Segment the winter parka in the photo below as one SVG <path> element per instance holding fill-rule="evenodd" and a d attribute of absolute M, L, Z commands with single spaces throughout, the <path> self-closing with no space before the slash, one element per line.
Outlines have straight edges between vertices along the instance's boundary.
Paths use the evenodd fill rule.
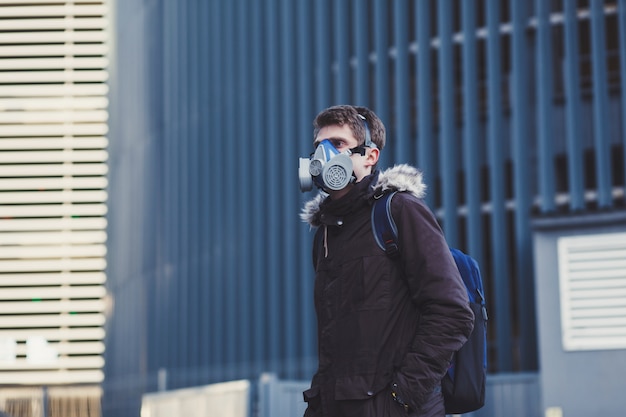
<path fill-rule="evenodd" d="M 318 327 L 318 369 L 303 397 L 308 404 L 304 417 L 344 417 L 445 416 L 440 384 L 454 352 L 461 347 L 472 330 L 473 318 L 466 291 L 443 234 L 433 214 L 422 200 L 426 189 L 420 171 L 407 165 L 399 165 L 380 173 L 376 172 L 360 181 L 342 199 L 332 200 L 322 192 L 306 204 L 301 214 L 302 219 L 317 229 L 312 260 L 316 272 L 314 295 Z M 394 190 L 402 191 L 392 199 L 392 214 L 398 229 L 399 257 L 391 258 L 377 245 L 371 227 L 372 204 L 377 195 Z"/>

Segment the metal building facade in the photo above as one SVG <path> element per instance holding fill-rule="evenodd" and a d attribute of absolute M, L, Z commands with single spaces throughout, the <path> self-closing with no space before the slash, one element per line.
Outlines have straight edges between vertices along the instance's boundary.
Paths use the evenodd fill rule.
<path fill-rule="evenodd" d="M 377 112 L 388 127 L 388 144 L 381 164 L 411 163 L 423 170 L 429 187 L 428 203 L 437 214 L 452 245 L 461 247 L 478 259 L 486 280 L 489 307 L 490 373 L 537 371 L 531 218 L 536 215 L 549 216 L 624 210 L 626 135 L 619 119 L 626 120 L 622 83 L 626 78 L 626 0 L 436 0 L 297 0 L 248 0 L 220 1 L 118 0 L 114 6 L 110 91 L 108 286 L 112 306 L 107 321 L 104 412 L 114 416 L 137 415 L 141 393 L 246 378 L 272 371 L 287 379 L 308 379 L 316 369 L 316 339 L 312 300 L 311 233 L 298 217 L 300 206 L 313 195 L 298 192 L 297 158 L 311 153 L 312 120 L 318 111 L 337 102 L 365 105 Z"/>

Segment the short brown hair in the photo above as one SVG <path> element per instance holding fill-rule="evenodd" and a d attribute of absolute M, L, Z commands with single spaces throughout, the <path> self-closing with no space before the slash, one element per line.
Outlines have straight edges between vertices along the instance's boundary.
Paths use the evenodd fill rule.
<path fill-rule="evenodd" d="M 364 145 L 366 140 L 365 122 L 369 130 L 372 142 L 381 150 L 384 148 L 386 141 L 386 133 L 385 126 L 375 113 L 366 107 L 361 106 L 343 105 L 337 105 L 322 110 L 316 117 L 313 123 L 314 127 L 313 137 L 314 141 L 321 129 L 328 126 L 337 125 L 342 126 L 347 124 L 350 128 L 354 135 L 360 145 Z M 365 117 L 364 121 L 360 116 Z"/>

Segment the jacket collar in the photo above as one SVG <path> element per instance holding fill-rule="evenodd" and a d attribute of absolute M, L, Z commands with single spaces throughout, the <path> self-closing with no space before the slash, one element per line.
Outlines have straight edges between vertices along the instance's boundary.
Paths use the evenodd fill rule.
<path fill-rule="evenodd" d="M 305 203 L 300 215 L 303 221 L 313 227 L 317 227 L 323 224 L 337 223 L 350 207 L 354 208 L 358 206 L 357 200 L 364 201 L 374 198 L 374 195 L 380 195 L 392 191 L 408 192 L 419 198 L 425 197 L 426 186 L 423 181 L 423 174 L 416 168 L 406 164 L 401 164 L 388 169 L 380 173 L 376 172 L 359 182 L 356 187 L 340 200 L 332 201 L 328 198 L 328 194 L 321 191 L 312 199 Z M 323 214 L 325 218 L 321 219 Z"/>

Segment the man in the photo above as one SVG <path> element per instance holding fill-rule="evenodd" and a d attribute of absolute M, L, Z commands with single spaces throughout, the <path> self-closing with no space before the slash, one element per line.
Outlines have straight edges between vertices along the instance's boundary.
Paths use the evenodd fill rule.
<path fill-rule="evenodd" d="M 407 165 L 400 165 L 381 173 L 375 168 L 385 144 L 385 127 L 377 116 L 365 107 L 342 105 L 323 110 L 314 120 L 314 146 L 316 150 L 311 159 L 300 159 L 300 186 L 304 191 L 315 185 L 323 191 L 305 205 L 301 218 L 317 229 L 314 240 L 313 262 L 316 273 L 314 296 L 318 323 L 318 369 L 303 397 L 308 404 L 304 417 L 340 417 L 445 416 L 440 384 L 455 351 L 461 347 L 472 330 L 473 320 L 465 288 L 441 230 L 434 216 L 422 200 L 426 189 L 420 171 Z M 392 190 L 402 191 L 392 199 L 392 214 L 398 229 L 399 255 L 391 258 L 377 245 L 371 226 L 371 212 L 374 199 Z"/>

